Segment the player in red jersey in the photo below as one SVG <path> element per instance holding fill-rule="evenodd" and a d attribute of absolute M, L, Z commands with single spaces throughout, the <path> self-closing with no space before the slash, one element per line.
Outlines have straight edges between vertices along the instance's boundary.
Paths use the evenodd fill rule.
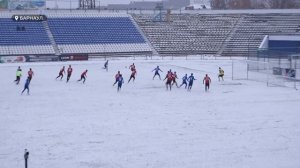
<path fill-rule="evenodd" d="M 135 76 L 137 72 L 135 68 L 136 67 L 132 68 L 131 69 L 132 73 L 131 74 L 130 79 L 129 77 L 128 84 L 131 80 L 132 78 L 134 83 L 135 79 Z M 133 63 L 133 65 L 134 65 L 134 64 Z"/>
<path fill-rule="evenodd" d="M 209 89 L 211 81 L 210 77 L 209 77 L 207 73 L 203 80 L 203 84 L 205 84 L 205 91 L 207 92 Z"/>
<path fill-rule="evenodd" d="M 67 81 L 65 82 L 68 82 L 72 74 L 73 70 L 70 64 L 67 70 Z"/>
<path fill-rule="evenodd" d="M 176 79 L 178 79 L 176 72 L 175 71 L 172 75 L 172 87 L 175 83 L 178 89 L 178 83 L 177 85 Z"/>
<path fill-rule="evenodd" d="M 85 70 L 81 75 L 81 77 L 78 81 L 78 82 L 82 80 L 83 78 L 83 82 L 84 84 L 87 76 L 88 75 L 86 75 L 88 71 L 89 70 Z"/>
<path fill-rule="evenodd" d="M 136 69 L 135 66 L 134 62 L 133 64 L 129 66 L 129 69 L 132 71 Z"/>
<path fill-rule="evenodd" d="M 115 84 L 114 82 L 113 86 L 118 83 L 119 78 L 121 74 L 120 75 L 120 71 L 119 70 L 115 76 Z"/>
<path fill-rule="evenodd" d="M 171 69 L 167 72 L 165 79 L 164 77 L 164 81 L 165 80 L 167 79 L 169 74 L 173 75 L 173 73 Z"/>
<path fill-rule="evenodd" d="M 58 77 L 57 75 L 56 79 L 60 77 L 61 77 L 61 81 L 63 77 L 63 74 L 65 74 L 65 66 L 63 66 L 63 67 L 60 71 Z"/>
<path fill-rule="evenodd" d="M 172 84 L 173 78 L 173 74 L 171 70 L 169 71 L 168 72 L 168 73 L 165 78 L 164 80 L 168 79 L 167 80 L 166 83 L 166 87 L 167 91 L 169 89 L 171 91 Z"/>
<path fill-rule="evenodd" d="M 118 80 L 120 76 L 120 72 L 119 70 L 115 76 L 115 81 L 113 85 L 114 87 L 116 83 L 117 85 L 118 81 Z"/>
<path fill-rule="evenodd" d="M 30 68 L 28 72 L 28 78 L 30 84 L 32 78 L 34 74 L 34 73 L 31 68 Z"/>

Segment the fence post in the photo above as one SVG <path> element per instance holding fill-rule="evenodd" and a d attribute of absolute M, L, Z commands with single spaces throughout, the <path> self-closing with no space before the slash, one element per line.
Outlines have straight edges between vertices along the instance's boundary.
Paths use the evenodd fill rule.
<path fill-rule="evenodd" d="M 247 80 L 249 80 L 249 65 L 247 61 Z"/>
<path fill-rule="evenodd" d="M 269 87 L 269 74 L 267 72 L 267 87 Z"/>
<path fill-rule="evenodd" d="M 234 76 L 233 78 L 234 72 L 233 74 L 234 69 L 234 65 L 233 61 L 235 60 L 232 60 L 232 80 L 234 80 Z"/>
<path fill-rule="evenodd" d="M 29 151 L 28 152 L 26 148 L 25 151 L 24 156 L 25 164 L 25 168 L 28 168 L 28 163 Z"/>

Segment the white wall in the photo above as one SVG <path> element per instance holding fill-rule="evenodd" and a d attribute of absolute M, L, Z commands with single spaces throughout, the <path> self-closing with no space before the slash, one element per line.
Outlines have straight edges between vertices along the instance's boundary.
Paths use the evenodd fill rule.
<path fill-rule="evenodd" d="M 266 35 L 263 40 L 259 47 L 259 49 L 268 48 L 269 46 L 269 37 L 270 36 Z"/>
<path fill-rule="evenodd" d="M 278 40 L 283 41 L 281 40 L 295 41 L 300 41 L 300 36 L 294 35 L 296 36 L 269 36 L 269 40 L 275 41 Z"/>

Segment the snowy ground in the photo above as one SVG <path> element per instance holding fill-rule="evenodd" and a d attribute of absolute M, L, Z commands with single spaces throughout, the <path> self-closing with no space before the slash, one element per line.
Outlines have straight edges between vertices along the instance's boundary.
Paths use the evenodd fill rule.
<path fill-rule="evenodd" d="M 17 86 L 13 82 L 18 64 L 0 64 L 0 87 L 0 162 L 1 168 L 9 168 L 24 167 L 23 152 L 26 147 L 30 151 L 29 168 L 36 168 L 195 168 L 300 168 L 300 92 L 289 88 L 273 87 L 268 87 L 263 83 L 247 81 L 231 81 L 231 61 L 210 60 L 176 61 L 159 60 L 145 61 L 139 60 L 115 61 L 109 62 L 110 69 L 108 73 L 101 69 L 103 62 L 73 62 L 21 64 L 24 73 L 30 68 L 34 69 L 35 75 L 31 83 L 31 95 L 20 95 L 25 79 L 24 74 L 21 84 Z M 174 88 L 171 92 L 165 90 L 164 83 L 158 79 L 152 80 L 152 69 L 159 64 L 165 73 L 168 69 L 176 70 L 180 78 L 186 73 L 194 73 L 197 79 L 191 92 L 181 89 Z M 125 84 L 119 94 L 112 85 L 116 71 L 120 70 L 127 81 L 130 74 L 128 67 L 133 61 L 137 67 L 137 78 L 135 83 Z M 61 67 L 72 63 L 74 70 L 70 83 L 66 84 L 65 79 L 61 81 L 55 79 Z M 209 73 L 213 80 L 210 92 L 205 93 L 202 80 L 205 73 Z M 225 69 L 225 82 L 218 82 L 216 77 L 219 65 Z M 76 82 L 80 75 L 85 69 L 89 70 L 86 84 Z"/>

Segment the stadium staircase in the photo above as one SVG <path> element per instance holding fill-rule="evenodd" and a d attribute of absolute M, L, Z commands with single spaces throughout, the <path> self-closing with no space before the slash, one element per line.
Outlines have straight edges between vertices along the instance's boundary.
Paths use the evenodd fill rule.
<path fill-rule="evenodd" d="M 239 19 L 234 26 L 234 27 L 226 38 L 221 47 L 217 53 L 216 56 L 221 56 L 221 55 L 227 46 L 229 42 L 232 38 L 236 32 L 239 27 L 241 23 L 244 18 L 243 16 L 239 18 Z"/>
<path fill-rule="evenodd" d="M 49 26 L 47 21 L 44 21 L 42 22 L 48 36 L 48 38 L 49 38 L 53 48 L 54 48 L 55 54 L 56 55 L 61 55 L 58 47 L 55 41 L 51 31 L 50 30 Z"/>
<path fill-rule="evenodd" d="M 135 17 L 130 16 L 130 18 L 132 22 L 135 26 L 141 35 L 142 35 L 146 42 L 151 48 L 153 55 L 158 56 L 159 55 L 157 51 L 155 49 L 151 44 L 151 43 L 145 35 L 144 33 L 136 22 L 134 18 Z"/>

